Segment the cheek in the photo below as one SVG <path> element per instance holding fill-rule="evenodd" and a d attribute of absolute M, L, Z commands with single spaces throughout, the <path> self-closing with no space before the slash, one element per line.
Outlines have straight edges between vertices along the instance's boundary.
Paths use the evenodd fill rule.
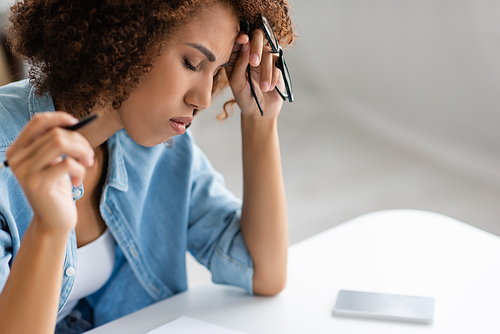
<path fill-rule="evenodd" d="M 161 115 L 167 110 L 174 110 L 179 105 L 179 101 L 182 101 L 182 82 L 175 80 L 172 71 L 168 71 L 161 67 L 157 67 L 141 80 L 136 88 L 131 93 L 129 98 L 124 103 L 126 117 L 139 114 L 142 120 L 148 119 L 149 120 L 159 117 L 164 117 L 167 115 Z"/>
<path fill-rule="evenodd" d="M 162 109 L 158 106 L 162 105 L 151 99 L 146 99 L 144 95 L 136 94 L 132 94 L 122 105 L 122 107 L 117 111 L 125 130 L 134 141 L 144 146 L 151 146 L 156 144 L 156 139 L 162 132 L 165 127 L 164 121 L 165 117 L 162 113 Z"/>
<path fill-rule="evenodd" d="M 125 101 L 118 112 L 125 130 L 134 141 L 143 146 L 149 147 L 154 146 L 166 141 L 173 135 L 169 120 L 177 116 L 176 111 L 180 109 L 179 103 L 173 103 L 177 92 L 164 88 L 157 92 L 153 90 L 142 90 L 131 94 L 130 98 Z"/>
<path fill-rule="evenodd" d="M 154 66 L 152 71 L 142 78 L 137 87 L 131 93 L 118 112 L 125 129 L 132 139 L 142 146 L 151 146 L 156 145 L 168 140 L 171 130 L 169 120 L 171 118 L 185 115 L 186 105 L 184 101 L 184 97 L 191 83 L 189 73 L 187 74 L 181 69 L 171 65 L 167 66 L 161 63 L 155 67 Z"/>
<path fill-rule="evenodd" d="M 169 125 L 168 118 L 160 116 L 154 113 L 154 109 L 146 106 L 140 110 L 123 110 L 121 114 L 123 126 L 128 135 L 137 143 L 143 146 L 149 147 L 157 145 L 169 139 L 168 136 Z"/>

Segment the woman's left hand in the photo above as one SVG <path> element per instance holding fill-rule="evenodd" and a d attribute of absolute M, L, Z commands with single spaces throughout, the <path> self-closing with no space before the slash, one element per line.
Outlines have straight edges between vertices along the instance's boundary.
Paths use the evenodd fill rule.
<path fill-rule="evenodd" d="M 271 53 L 270 47 L 264 44 L 266 40 L 263 32 L 259 29 L 252 31 L 251 41 L 246 33 L 240 33 L 237 38 L 230 59 L 229 64 L 226 68 L 228 79 L 236 101 L 242 112 L 242 115 L 255 116 L 261 116 L 250 87 L 247 71 L 248 64 L 250 64 L 253 87 L 266 118 L 277 118 L 283 104 L 283 100 L 279 94 L 274 88 L 278 83 L 283 81 L 281 71 L 274 65 L 277 59 L 275 55 Z"/>

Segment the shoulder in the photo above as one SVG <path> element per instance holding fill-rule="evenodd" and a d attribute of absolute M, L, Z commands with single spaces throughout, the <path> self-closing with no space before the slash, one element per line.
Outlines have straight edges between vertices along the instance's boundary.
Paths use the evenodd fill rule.
<path fill-rule="evenodd" d="M 30 94 L 32 94 L 32 86 L 30 85 L 28 80 L 23 80 L 0 87 L 0 151 L 6 149 L 17 137 L 21 130 L 31 117 L 31 109 L 29 104 L 30 100 Z"/>

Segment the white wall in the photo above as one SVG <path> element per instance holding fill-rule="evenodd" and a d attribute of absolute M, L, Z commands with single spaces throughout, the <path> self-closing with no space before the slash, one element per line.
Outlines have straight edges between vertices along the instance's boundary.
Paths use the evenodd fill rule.
<path fill-rule="evenodd" d="M 462 169 L 500 187 L 500 139 L 498 134 L 500 125 L 500 0 L 388 0 L 384 1 L 342 0 L 329 1 L 313 0 L 291 0 L 292 14 L 297 24 L 296 29 L 299 35 L 297 46 L 289 52 L 288 61 L 296 77 L 309 77 L 310 81 L 293 83 L 316 98 L 321 107 L 310 111 L 324 117 L 333 114 L 350 120 L 365 130 L 432 157 L 447 165 Z"/>
<path fill-rule="evenodd" d="M 15 1 L 13 0 L 0 0 L 0 29 L 4 29 L 7 27 L 8 19 L 7 19 L 9 14 L 8 12 L 9 8 Z"/>

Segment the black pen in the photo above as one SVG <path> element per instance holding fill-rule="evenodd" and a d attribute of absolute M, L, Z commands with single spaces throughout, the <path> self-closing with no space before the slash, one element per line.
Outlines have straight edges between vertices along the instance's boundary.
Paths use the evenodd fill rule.
<path fill-rule="evenodd" d="M 98 116 L 97 114 L 93 114 L 93 115 L 86 116 L 80 119 L 79 118 L 79 122 L 73 125 L 64 127 L 63 128 L 71 131 L 75 131 L 89 124 L 95 120 Z M 0 164 L 0 170 L 5 167 L 9 167 L 7 159 L 5 160 L 1 166 Z"/>

